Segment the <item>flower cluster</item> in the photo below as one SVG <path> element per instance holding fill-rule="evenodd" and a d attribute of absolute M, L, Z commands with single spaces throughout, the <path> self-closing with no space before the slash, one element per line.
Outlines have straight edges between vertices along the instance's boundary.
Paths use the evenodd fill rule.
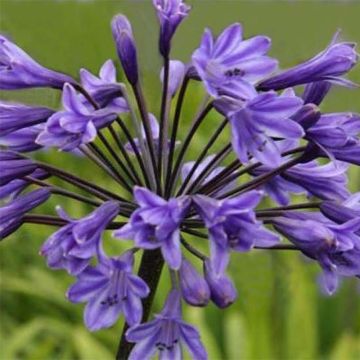
<path fill-rule="evenodd" d="M 161 358 L 177 359 L 182 357 L 182 349 L 186 348 L 194 359 L 205 359 L 207 355 L 197 330 L 182 320 L 182 305 L 205 306 L 211 301 L 221 309 L 230 305 L 237 299 L 237 291 L 227 271 L 231 255 L 255 250 L 297 250 L 320 265 L 322 271 L 321 284 L 330 295 L 337 289 L 338 277 L 360 277 L 360 195 L 350 193 L 347 187 L 349 165 L 360 166 L 360 115 L 351 112 L 323 113 L 320 105 L 333 86 L 355 87 L 345 76 L 358 61 L 354 43 L 339 42 L 337 34 L 326 49 L 311 59 L 278 73 L 278 61 L 268 56 L 272 40 L 265 36 L 244 37 L 241 24 L 235 23 L 216 36 L 207 28 L 188 65 L 171 58 L 171 44 L 177 28 L 190 12 L 190 7 L 181 0 L 153 0 L 160 26 L 159 49 L 164 65 L 159 73 L 162 84 L 161 105 L 157 119 L 149 110 L 141 84 L 136 45 L 130 22 L 124 15 L 114 16 L 111 26 L 117 52 L 127 83 L 118 83 L 114 63 L 107 59 L 97 76 L 81 68 L 79 79 L 45 68 L 5 37 L 0 37 L 0 89 L 12 90 L 39 87 L 50 87 L 62 91 L 62 110 L 0 101 L 0 157 L 1 165 L 0 198 L 6 201 L 0 208 L 0 236 L 4 239 L 26 223 L 58 226 L 39 251 L 51 269 L 64 269 L 77 280 L 66 293 L 70 302 L 85 303 L 84 322 L 91 331 L 112 326 L 122 313 L 127 324 L 119 346 L 118 358 L 147 359 L 157 353 Z M 116 191 L 48 163 L 37 161 L 33 155 L 34 150 L 54 148 L 90 161 L 123 191 Z M 29 212 L 48 200 L 54 193 L 85 204 L 92 209 L 84 218 L 73 218 L 58 205 L 56 215 Z M 190 125 L 179 138 L 182 111 L 190 82 L 202 82 L 205 98 Z M 171 288 L 162 311 L 152 320 L 148 320 L 153 297 L 164 265 L 170 270 Z M 214 128 L 201 152 L 184 163 L 199 128 L 205 124 Z M 114 239 L 130 241 L 130 248 L 117 256 L 109 256 L 103 247 L 104 234 L 110 230 Z M 134 267 L 134 258 L 141 252 L 142 256 L 137 276 Z M 258 207 L 265 198 L 276 203 L 270 208 Z M 305 196 L 308 200 L 291 204 L 293 196 Z M 224 142 L 225 128 L 230 128 L 231 138 Z M 216 124 L 219 114 L 224 118 Z"/>

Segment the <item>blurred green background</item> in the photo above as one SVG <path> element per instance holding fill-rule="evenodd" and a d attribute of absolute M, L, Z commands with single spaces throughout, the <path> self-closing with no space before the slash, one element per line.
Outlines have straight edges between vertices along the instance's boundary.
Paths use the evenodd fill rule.
<path fill-rule="evenodd" d="M 283 253 L 255 251 L 248 254 L 234 255 L 230 270 L 239 292 L 239 301 L 223 312 L 211 305 L 205 309 L 185 307 L 185 317 L 199 328 L 211 359 L 326 359 L 341 360 L 360 359 L 360 283 L 353 279 L 344 280 L 337 294 L 330 298 L 322 295 L 317 287 L 316 278 L 319 272 L 317 265 L 306 261 L 296 252 Z M 0 359 L 63 359 L 104 360 L 113 358 L 122 326 L 121 320 L 113 328 L 92 334 L 86 330 L 82 322 L 82 306 L 67 303 L 64 294 L 72 279 L 63 272 L 49 271 L 38 253 L 41 244 L 54 229 L 24 225 L 22 229 L 1 244 L 1 300 Z M 157 115 L 160 101 L 158 73 L 161 65 L 157 50 L 157 21 L 149 1 L 99 1 L 0 0 L 1 32 L 10 37 L 42 64 L 77 76 L 82 66 L 96 73 L 101 65 L 108 58 L 116 59 L 109 24 L 112 16 L 120 11 L 131 19 L 138 44 L 145 90 L 150 109 Z M 188 1 L 194 6 L 190 16 L 182 25 L 174 42 L 173 57 L 186 61 L 198 43 L 204 27 L 209 26 L 217 32 L 233 21 L 243 22 L 245 35 L 266 34 L 273 38 L 272 54 L 280 59 L 282 67 L 290 66 L 311 56 L 325 47 L 338 27 L 343 30 L 343 38 L 360 42 L 360 1 L 324 2 L 320 1 L 204 1 Z M 118 191 L 111 182 L 83 159 L 52 151 L 38 155 L 43 159 Z M 360 111 L 360 91 L 335 88 L 322 108 L 328 111 Z M 55 108 L 59 106 L 59 92 L 46 90 L 29 90 L 13 93 L 2 92 L 2 98 L 47 105 Z M 71 215 L 84 215 L 90 210 L 74 201 L 68 202 L 60 197 L 41 207 L 42 212 L 52 214 L 56 203 L 62 204 Z M 203 95 L 199 86 L 192 86 L 192 96 L 187 98 L 183 121 L 188 123 Z M 202 148 L 218 118 L 213 116 L 200 132 L 189 156 Z M 360 191 L 360 170 L 352 167 L 350 188 L 354 191 Z M 155 301 L 154 312 L 161 307 L 168 284 L 164 278 Z M 106 239 L 108 250 L 116 252 L 123 248 L 123 244 Z M 352 71 L 350 78 L 360 84 L 360 69 Z"/>

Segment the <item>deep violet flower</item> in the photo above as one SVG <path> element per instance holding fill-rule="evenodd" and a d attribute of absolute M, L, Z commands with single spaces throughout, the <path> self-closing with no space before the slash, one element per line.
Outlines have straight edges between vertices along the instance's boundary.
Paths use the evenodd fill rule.
<path fill-rule="evenodd" d="M 97 130 L 109 125 L 117 117 L 113 109 L 89 110 L 82 102 L 79 96 L 71 85 L 65 84 L 63 91 L 62 102 L 64 107 L 64 111 L 57 112 L 46 121 L 45 129 L 38 135 L 36 142 L 43 146 L 56 147 L 62 150 L 67 151 L 73 150 L 83 144 L 91 142 L 96 138 Z"/>
<path fill-rule="evenodd" d="M 176 290 L 172 290 L 169 294 L 163 309 L 160 314 L 156 315 L 155 319 L 147 323 L 132 327 L 127 331 L 126 336 L 127 340 L 131 342 L 137 342 L 129 357 L 130 360 L 137 360 L 150 359 L 157 351 L 162 359 L 182 359 L 182 347 L 184 344 L 191 354 L 193 359 L 200 360 L 207 359 L 207 355 L 204 346 L 202 345 L 198 331 L 192 326 L 184 322 L 181 317 L 181 297 L 180 292 Z"/>
<path fill-rule="evenodd" d="M 263 227 L 261 222 L 257 221 L 254 210 L 259 203 L 262 197 L 262 193 L 257 191 L 251 191 L 231 199 L 221 200 L 217 200 L 201 195 L 197 195 L 193 197 L 195 203 L 199 213 L 209 232 L 209 236 L 211 252 L 211 264 L 213 269 L 216 274 L 223 274 L 229 261 L 229 254 L 230 250 L 242 252 L 251 250 L 255 245 L 264 246 L 271 246 L 279 241 L 278 237 L 273 233 Z"/>
<path fill-rule="evenodd" d="M 155 194 L 145 188 L 135 187 L 134 192 L 134 196 L 139 208 L 133 212 L 128 224 L 113 233 L 114 237 L 134 240 L 136 246 L 145 249 L 153 249 L 160 248 L 163 256 L 165 260 L 172 269 L 179 270 L 181 263 L 180 234 L 180 225 L 190 205 L 190 199 L 186 197 L 174 199 L 170 199 L 167 201 Z"/>
<path fill-rule="evenodd" d="M 337 279 L 338 275 L 351 276 L 358 276 L 360 273 L 360 237 L 355 234 L 360 228 L 360 218 L 354 219 L 339 225 L 328 220 L 319 213 L 312 213 L 308 212 L 298 213 L 289 213 L 285 216 L 274 219 L 273 223 L 278 231 L 287 237 L 292 242 L 301 249 L 303 253 L 313 259 L 318 261 L 323 270 L 321 281 L 328 293 L 331 294 L 337 289 Z"/>
<path fill-rule="evenodd" d="M 117 113 L 121 113 L 128 112 L 129 110 L 126 100 L 122 97 L 121 85 L 116 81 L 116 69 L 112 60 L 107 60 L 102 66 L 99 73 L 99 78 L 85 69 L 81 69 L 80 72 L 81 83 L 84 88 L 92 97 L 100 107 L 112 108 Z M 91 110 L 93 106 L 92 104 L 88 104 Z M 85 104 L 87 101 L 84 97 Z"/>
<path fill-rule="evenodd" d="M 259 84 L 258 88 L 261 90 L 278 90 L 309 83 L 326 80 L 340 85 L 351 86 L 350 82 L 339 77 L 351 70 L 357 62 L 359 57 L 355 50 L 356 44 L 347 42 L 337 42 L 339 33 L 336 33 L 328 47 L 323 51 L 311 59 L 300 64 L 268 79 Z"/>
<path fill-rule="evenodd" d="M 328 81 L 318 81 L 316 82 L 307 84 L 302 95 L 305 104 L 311 103 L 316 105 L 320 105 L 323 100 L 326 96 L 329 91 L 330 91 L 331 87 L 332 84 Z"/>
<path fill-rule="evenodd" d="M 169 56 L 171 45 L 171 40 L 177 28 L 181 22 L 188 14 L 190 10 L 190 6 L 186 4 L 183 0 L 153 0 L 153 4 L 156 10 L 160 25 L 159 48 L 161 54 L 165 57 Z"/>
<path fill-rule="evenodd" d="M 119 204 L 114 201 L 108 201 L 91 213 L 85 217 L 77 220 L 70 218 L 59 206 L 57 209 L 59 216 L 68 223 L 51 235 L 41 247 L 40 254 L 46 257 L 48 266 L 53 269 L 66 269 L 71 275 L 76 275 L 82 272 L 90 262 L 91 258 L 95 255 L 101 256 L 102 252 L 101 241 L 102 234 L 107 226 L 117 215 L 119 211 Z"/>
<path fill-rule="evenodd" d="M 201 41 L 200 47 L 193 53 L 192 62 L 208 93 L 212 96 L 216 98 L 229 88 L 231 89 L 234 83 L 241 83 L 245 88 L 256 83 L 275 70 L 277 66 L 277 61 L 265 55 L 271 47 L 271 40 L 265 36 L 258 36 L 245 40 L 243 38 L 242 31 L 242 27 L 238 22 L 226 28 L 215 40 L 209 28 L 206 30 Z"/>
<path fill-rule="evenodd" d="M 50 196 L 50 191 L 45 188 L 41 189 L 38 189 L 20 196 L 4 205 L 0 207 L 0 239 L 3 239 L 18 229 L 22 224 L 24 215 L 29 211 L 35 208 L 46 201 Z"/>
<path fill-rule="evenodd" d="M 54 112 L 54 110 L 44 107 L 37 107 L 26 105 L 1 101 L 0 102 L 0 138 L 4 136 L 17 130 L 25 128 L 45 122 Z"/>
<path fill-rule="evenodd" d="M 76 83 L 70 76 L 45 68 L 39 64 L 20 48 L 5 37 L 0 35 L 0 75 L 1 79 L 0 84 L 0 89 L 12 90 L 36 87 L 49 87 L 61 89 L 66 82 L 71 83 Z"/>
<path fill-rule="evenodd" d="M 77 282 L 70 287 L 67 293 L 67 296 L 71 302 L 87 302 L 84 312 L 84 320 L 87 328 L 93 331 L 112 326 L 118 319 L 121 313 L 123 313 L 128 324 L 132 326 L 139 323 L 142 317 L 142 306 L 141 299 L 147 296 L 149 292 L 148 285 L 139 277 L 132 274 L 134 259 L 132 251 L 128 251 L 117 258 L 103 258 L 101 262 L 96 267 L 88 266 L 77 276 Z"/>

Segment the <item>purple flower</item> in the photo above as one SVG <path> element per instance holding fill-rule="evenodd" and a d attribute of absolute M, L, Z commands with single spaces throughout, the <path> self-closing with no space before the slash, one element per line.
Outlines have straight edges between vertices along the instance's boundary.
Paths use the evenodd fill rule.
<path fill-rule="evenodd" d="M 167 201 L 151 192 L 147 189 L 139 187 L 135 187 L 134 192 L 134 196 L 139 208 L 132 213 L 128 224 L 113 233 L 114 237 L 134 240 L 136 246 L 145 249 L 153 249 L 160 248 L 163 256 L 165 260 L 172 269 L 179 270 L 181 263 L 180 234 L 180 224 L 185 216 L 190 204 L 190 199 L 186 197 L 178 198 L 172 198 Z"/>
<path fill-rule="evenodd" d="M 77 275 L 85 269 L 91 259 L 95 255 L 102 256 L 101 241 L 101 237 L 103 232 L 107 226 L 117 215 L 119 211 L 119 204 L 114 201 L 108 201 L 100 206 L 94 211 L 85 217 L 77 220 L 70 218 L 59 206 L 57 209 L 59 216 L 69 223 L 51 235 L 43 245 L 41 249 L 40 254 L 46 257 L 48 266 L 53 269 L 66 269 L 71 275 Z"/>
<path fill-rule="evenodd" d="M 25 176 L 31 173 L 36 169 L 37 165 L 30 160 L 19 155 L 11 151 L 1 150 L 0 153 L 0 164 L 1 168 L 0 185 L 1 186 L 5 185 L 14 180 Z"/>
<path fill-rule="evenodd" d="M 271 167 L 275 167 L 281 165 L 281 152 L 272 137 L 290 139 L 299 139 L 304 135 L 304 131 L 299 124 L 289 118 L 302 106 L 302 100 L 291 93 L 286 92 L 279 96 L 274 92 L 269 92 L 258 95 L 254 94 L 254 96 L 243 104 L 238 110 L 228 114 L 231 125 L 232 135 L 232 142 L 233 148 L 241 162 L 245 164 L 249 162 L 249 155 L 266 165 Z"/>
<path fill-rule="evenodd" d="M 224 30 L 215 41 L 210 29 L 206 30 L 201 41 L 200 47 L 193 53 L 192 62 L 195 67 L 209 94 L 215 98 L 222 94 L 225 89 L 231 88 L 234 83 L 242 83 L 245 88 L 254 84 L 276 69 L 277 65 L 277 61 L 265 55 L 271 46 L 271 41 L 268 37 L 262 36 L 257 36 L 243 41 L 241 24 L 235 23 Z M 241 93 L 237 95 L 241 98 Z"/>
<path fill-rule="evenodd" d="M 117 52 L 126 76 L 129 82 L 134 86 L 138 81 L 138 69 L 137 54 L 135 42 L 132 31 L 132 28 L 130 23 L 126 17 L 122 15 L 118 15 L 113 18 L 111 25 L 113 37 L 116 45 Z"/>
<path fill-rule="evenodd" d="M 339 77 L 351 70 L 358 60 L 358 55 L 355 50 L 356 43 L 343 42 L 337 43 L 338 34 L 337 32 L 332 41 L 326 49 L 311 59 L 305 62 L 287 70 L 266 80 L 259 84 L 258 88 L 261 90 L 280 90 L 298 85 L 327 80 L 334 83 L 349 86 L 350 82 Z"/>
<path fill-rule="evenodd" d="M 320 209 L 323 214 L 328 218 L 337 223 L 340 224 L 344 223 L 353 219 L 360 218 L 360 191 L 350 196 L 344 201 L 339 202 L 335 201 L 330 201 L 332 200 L 322 202 Z"/>
<path fill-rule="evenodd" d="M 360 165 L 360 141 L 359 137 L 360 133 L 360 115 L 352 113 L 334 113 L 322 115 L 315 125 L 307 129 L 306 134 L 306 138 L 318 147 L 317 152 L 332 159 L 335 158 L 339 160 L 355 164 L 356 165 Z M 311 151 L 314 150 L 310 148 Z"/>
<path fill-rule="evenodd" d="M 171 96 L 175 96 L 176 93 L 185 75 L 186 66 L 180 61 L 176 60 L 171 60 L 169 63 L 169 75 L 168 92 Z M 160 78 L 163 83 L 164 73 L 164 69 L 163 67 L 160 74 Z"/>
<path fill-rule="evenodd" d="M 331 294 L 337 289 L 337 275 L 350 276 L 356 276 L 360 275 L 360 237 L 355 234 L 360 228 L 360 218 L 353 219 L 340 225 L 333 223 L 324 217 L 319 213 L 313 213 L 309 212 L 297 213 L 289 212 L 285 216 L 274 219 L 273 223 L 276 229 L 285 236 L 293 243 L 300 248 L 304 254 L 313 259 L 318 261 L 323 270 L 321 281 L 328 293 Z"/>
<path fill-rule="evenodd" d="M 45 188 L 42 188 L 17 197 L 17 198 L 11 201 L 0 208 L 0 238 L 1 240 L 8 236 L 15 231 L 21 226 L 23 222 L 23 218 L 26 213 L 31 210 L 38 206 L 47 200 L 51 195 L 49 190 Z"/>
<path fill-rule="evenodd" d="M 317 81 L 317 82 L 306 84 L 304 92 L 302 96 L 303 99 L 305 104 L 311 103 L 319 106 L 327 94 L 330 90 L 332 84 L 328 81 Z"/>
<path fill-rule="evenodd" d="M 211 299 L 219 308 L 225 308 L 231 305 L 237 299 L 238 295 L 237 291 L 233 283 L 229 277 L 224 274 L 218 274 L 214 271 L 210 261 L 206 260 L 204 263 L 204 272 L 206 281 L 210 289 Z"/>
<path fill-rule="evenodd" d="M 65 151 L 73 150 L 81 145 L 91 142 L 96 138 L 97 133 L 97 129 L 101 129 L 111 123 L 117 116 L 112 109 L 89 110 L 82 102 L 79 96 L 71 85 L 65 84 L 63 92 L 62 101 L 65 110 L 56 113 L 47 120 L 45 128 L 39 135 L 35 141 L 42 146 L 50 146 L 57 147 Z"/>
<path fill-rule="evenodd" d="M 35 107 L 27 105 L 5 102 L 0 100 L 0 138 L 17 130 L 25 128 L 45 122 L 55 111 L 45 107 Z"/>
<path fill-rule="evenodd" d="M 77 282 L 70 287 L 67 293 L 69 300 L 76 303 L 83 302 L 87 303 L 84 312 L 84 320 L 87 327 L 92 331 L 110 327 L 117 321 L 121 313 L 123 313 L 128 324 L 132 326 L 139 323 L 142 317 L 142 306 L 141 299 L 147 296 L 149 292 L 148 285 L 139 277 L 132 274 L 134 259 L 132 251 L 127 251 L 118 258 L 103 259 L 96 267 L 88 266 L 77 276 Z"/>
<path fill-rule="evenodd" d="M 13 180 L 9 182 L 5 185 L 1 185 L 0 188 L 0 199 L 3 199 L 9 196 L 13 199 L 19 195 L 25 188 L 31 184 L 31 182 L 27 180 L 18 178 Z M 28 174 L 30 176 L 37 179 L 42 180 L 48 178 L 50 175 L 45 171 L 41 169 L 35 169 L 34 171 Z"/>
<path fill-rule="evenodd" d="M 150 359 L 157 351 L 162 359 L 182 359 L 182 345 L 185 345 L 194 359 L 198 360 L 207 359 L 206 351 L 200 340 L 199 332 L 192 326 L 184 322 L 181 317 L 181 304 L 180 300 L 181 296 L 178 290 L 172 290 L 168 296 L 167 300 L 163 309 L 160 314 L 156 315 L 155 319 L 147 323 L 138 325 L 130 328 L 126 334 L 127 340 L 131 342 L 137 342 L 129 357 L 130 360 L 137 360 Z"/>
<path fill-rule="evenodd" d="M 168 57 L 170 52 L 171 44 L 171 40 L 177 28 L 181 22 L 188 14 L 190 10 L 190 6 L 186 4 L 183 0 L 153 0 L 153 4 L 157 12 L 158 17 L 160 22 L 160 27 L 159 48 L 160 52 L 164 57 Z"/>
<path fill-rule="evenodd" d="M 101 68 L 98 77 L 94 75 L 85 69 L 81 69 L 80 72 L 81 83 L 84 88 L 92 97 L 100 107 L 112 108 L 117 113 L 129 112 L 128 106 L 125 99 L 121 97 L 122 93 L 121 85 L 116 80 L 116 70 L 112 60 L 107 60 Z M 91 109 L 93 105 L 89 104 L 88 105 Z M 87 100 L 84 98 L 85 104 Z"/>
<path fill-rule="evenodd" d="M 40 144 L 36 143 L 36 139 L 43 130 L 44 132 L 45 124 L 40 124 L 21 129 L 0 137 L 0 145 L 5 146 L 8 150 L 16 152 L 30 152 L 43 148 Z"/>
<path fill-rule="evenodd" d="M 257 221 L 254 210 L 259 203 L 262 197 L 262 193 L 258 191 L 250 191 L 231 199 L 217 200 L 201 195 L 195 195 L 193 198 L 199 213 L 207 228 L 209 233 L 211 256 L 211 264 L 216 274 L 223 274 L 228 264 L 230 250 L 243 252 L 251 250 L 256 245 L 267 246 L 271 246 L 278 242 L 278 237 L 268 230 L 262 227 L 261 222 Z"/>
<path fill-rule="evenodd" d="M 192 264 L 183 257 L 180 269 L 179 270 L 179 281 L 181 289 L 182 296 L 187 303 L 194 306 L 206 306 L 209 300 L 210 296 L 210 292 L 208 284 L 205 280 L 197 271 L 192 265 Z"/>
<path fill-rule="evenodd" d="M 39 64 L 21 49 L 13 43 L 3 36 L 0 36 L 0 78 L 1 76 L 0 89 L 12 90 L 36 87 L 50 87 L 60 89 L 62 88 L 65 82 L 72 83 L 76 83 L 70 76 L 45 68 Z"/>

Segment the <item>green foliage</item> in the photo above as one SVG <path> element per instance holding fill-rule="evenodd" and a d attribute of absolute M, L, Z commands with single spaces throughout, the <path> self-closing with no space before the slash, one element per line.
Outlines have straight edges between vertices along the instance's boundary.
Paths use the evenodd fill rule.
<path fill-rule="evenodd" d="M 255 251 L 250 254 L 234 255 L 230 271 L 239 291 L 239 301 L 223 312 L 211 305 L 205 309 L 185 308 L 185 318 L 199 327 L 211 359 L 247 360 L 254 359 L 306 359 L 353 360 L 360 358 L 360 322 L 359 283 L 347 279 L 333 299 L 325 298 L 317 288 L 316 279 L 319 269 L 295 253 L 278 254 Z M 72 280 L 66 273 L 49 271 L 38 253 L 41 244 L 53 229 L 36 226 L 26 226 L 1 244 L 1 299 L 0 358 L 6 360 L 25 359 L 29 360 L 58 359 L 104 360 L 113 358 L 122 326 L 122 320 L 114 328 L 90 334 L 82 323 L 82 305 L 69 304 L 64 295 Z M 160 100 L 158 75 L 160 60 L 156 53 L 156 20 L 149 3 L 119 0 L 115 1 L 19 1 L 1 0 L 1 31 L 8 34 L 43 64 L 76 75 L 79 68 L 83 66 L 95 72 L 107 58 L 115 58 L 109 24 L 111 17 L 120 10 L 131 18 L 139 45 L 146 89 L 151 111 L 157 112 Z M 246 35 L 266 33 L 274 39 L 273 54 L 278 56 L 286 67 L 312 55 L 326 45 L 334 31 L 339 27 L 344 29 L 344 37 L 360 42 L 358 18 L 360 7 L 357 2 L 344 4 L 309 2 L 256 2 L 190 1 L 195 6 L 192 15 L 184 24 L 177 35 L 174 56 L 185 60 L 199 41 L 203 27 L 213 25 L 216 31 L 232 21 L 243 21 Z M 84 166 L 81 160 L 53 151 L 40 157 L 81 175 L 101 182 L 113 191 L 120 191 L 108 179 L 89 165 Z M 327 110 L 341 111 L 346 110 L 360 111 L 360 91 L 337 89 L 331 94 L 326 106 Z M 38 90 L 13 93 L 4 92 L 2 97 L 57 107 L 59 96 L 55 91 Z M 202 99 L 201 90 L 198 85 L 192 85 L 193 95 L 187 98 L 183 119 L 187 124 L 191 121 L 198 102 Z M 54 203 L 60 203 L 74 216 L 85 214 L 88 209 L 73 201 L 69 202 L 59 197 L 54 202 L 43 207 L 44 212 L 53 213 Z M 196 145 L 188 154 L 200 151 L 218 119 L 213 115 L 202 129 Z M 359 191 L 360 169 L 351 168 L 352 191 Z M 166 284 L 161 284 L 155 305 L 155 310 L 160 308 L 167 289 Z M 124 246 L 108 242 L 110 252 Z M 360 83 L 360 69 L 350 77 Z"/>

